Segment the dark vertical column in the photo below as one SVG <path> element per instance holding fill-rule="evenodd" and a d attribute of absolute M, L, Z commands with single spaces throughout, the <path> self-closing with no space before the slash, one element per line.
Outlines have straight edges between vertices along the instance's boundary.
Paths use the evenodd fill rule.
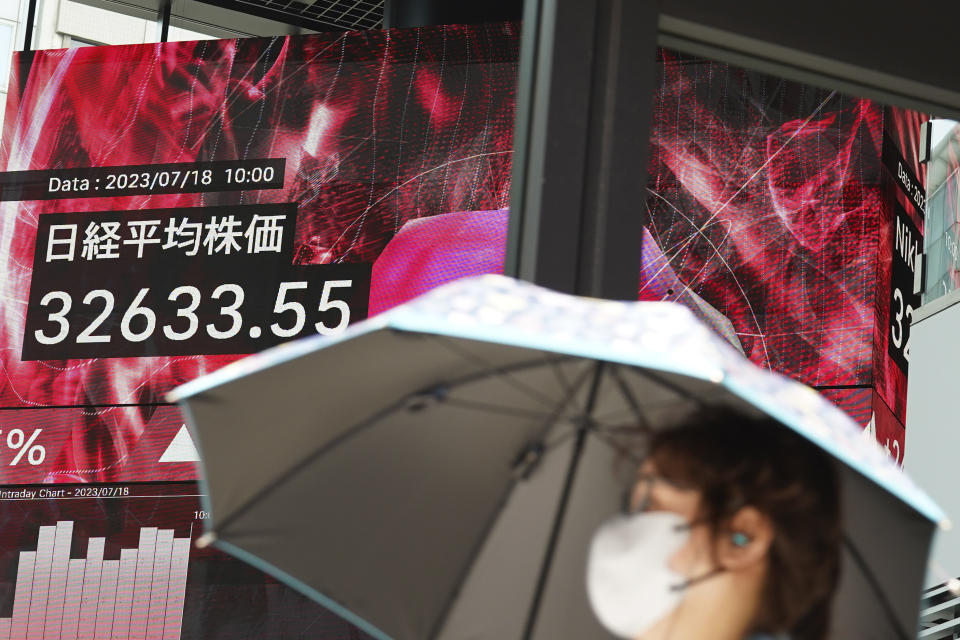
<path fill-rule="evenodd" d="M 630 299 L 636 298 L 645 207 L 646 175 L 651 107 L 655 85 L 657 6 L 655 0 L 528 0 L 525 10 L 514 153 L 512 208 L 505 273 L 560 290 L 599 297 Z"/>
<path fill-rule="evenodd" d="M 172 0 L 161 0 L 160 9 L 161 32 L 160 37 L 160 42 L 168 42 L 169 34 L 169 30 L 171 19 L 171 10 Z"/>
<path fill-rule="evenodd" d="M 386 0 L 384 8 L 384 28 L 416 27 L 443 24 L 468 24 L 490 22 L 515 21 L 521 18 L 523 10 L 523 0 L 482 0 L 478 1 L 456 0 Z"/>
<path fill-rule="evenodd" d="M 36 17 L 36 13 L 38 0 L 29 0 L 28 5 L 25 27 L 25 35 L 23 51 L 33 51 L 33 44 L 32 40 Z"/>

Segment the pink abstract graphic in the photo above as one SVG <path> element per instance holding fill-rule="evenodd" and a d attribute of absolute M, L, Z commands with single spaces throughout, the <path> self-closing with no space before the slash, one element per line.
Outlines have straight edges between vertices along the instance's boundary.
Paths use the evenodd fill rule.
<path fill-rule="evenodd" d="M 4 126 L 3 166 L 7 171 L 272 158 L 285 159 L 285 179 L 280 189 L 33 200 L 0 204 L 0 266 L 4 271 L 0 402 L 7 407 L 82 406 L 45 473 L 45 481 L 156 477 L 166 472 L 151 466 L 180 426 L 175 418 L 151 421 L 166 391 L 243 355 L 195 355 L 25 361 L 21 359 L 39 215 L 64 212 L 81 217 L 87 212 L 295 202 L 298 207 L 292 266 L 372 264 L 369 314 L 383 311 L 452 278 L 502 270 L 509 193 L 518 38 L 514 25 L 48 51 L 17 59 Z M 661 84 L 654 98 L 648 201 L 649 224 L 645 235 L 638 298 L 678 300 L 691 307 L 754 361 L 822 389 L 877 387 L 882 398 L 902 420 L 905 374 L 887 355 L 893 203 L 897 197 L 881 158 L 891 145 L 910 158 L 918 115 L 733 67 L 661 51 Z M 148 424 L 157 425 L 149 438 L 142 438 Z"/>
<path fill-rule="evenodd" d="M 262 39 L 213 41 L 46 51 L 15 60 L 4 128 L 2 168 L 7 171 L 271 158 L 286 159 L 283 189 L 3 202 L 0 226 L 0 260 L 2 296 L 0 404 L 8 407 L 95 406 L 77 417 L 46 480 L 135 478 L 149 469 L 127 469 L 126 460 L 159 456 L 178 427 L 172 421 L 157 451 L 134 451 L 166 390 L 222 366 L 243 354 L 44 361 L 20 360 L 39 216 L 60 211 L 82 216 L 85 212 L 293 202 L 299 205 L 293 259 L 297 265 L 372 263 L 395 233 L 407 223 L 448 211 L 501 209 L 508 205 L 518 34 L 514 24 Z M 149 274 L 117 273 L 117 277 L 149 278 Z"/>

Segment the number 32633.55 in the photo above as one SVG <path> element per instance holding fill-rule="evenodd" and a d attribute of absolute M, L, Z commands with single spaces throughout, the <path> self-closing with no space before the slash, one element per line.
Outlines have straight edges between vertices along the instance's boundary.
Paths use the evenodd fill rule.
<path fill-rule="evenodd" d="M 202 322 L 198 313 L 204 297 L 197 286 L 187 285 L 177 286 L 165 297 L 173 305 L 162 305 L 161 316 L 175 311 L 173 317 L 158 319 L 158 311 L 145 304 L 151 288 L 141 288 L 122 314 L 119 325 L 121 339 L 131 343 L 143 342 L 155 336 L 159 324 L 162 336 L 171 341 L 185 341 L 198 336 L 201 332 L 215 340 L 227 340 L 238 336 L 245 325 L 243 306 L 247 296 L 242 285 L 227 283 L 214 288 L 209 297 L 215 302 L 216 313 L 206 312 L 209 322 Z M 305 281 L 279 283 L 268 330 L 278 338 L 293 338 L 303 333 L 308 323 L 308 310 L 304 303 L 294 298 L 295 292 L 308 289 L 309 283 Z M 39 305 L 47 310 L 46 327 L 32 331 L 34 340 L 41 345 L 55 345 L 66 341 L 72 333 L 71 317 L 76 317 L 74 299 L 68 292 L 51 290 L 41 298 Z M 314 307 L 315 313 L 324 314 L 324 318 L 313 321 L 313 330 L 323 336 L 342 332 L 350 322 L 351 310 L 347 301 L 334 297 L 339 293 L 349 293 L 353 280 L 324 280 L 318 303 Z M 75 335 L 76 344 L 109 343 L 114 338 L 103 326 L 116 312 L 116 296 L 106 288 L 88 291 L 80 303 L 91 308 L 97 314 Z M 335 312 L 339 319 L 333 324 L 324 323 L 332 317 L 326 312 Z M 259 325 L 251 327 L 250 336 L 260 335 Z M 85 318 L 92 314 L 84 313 Z"/>

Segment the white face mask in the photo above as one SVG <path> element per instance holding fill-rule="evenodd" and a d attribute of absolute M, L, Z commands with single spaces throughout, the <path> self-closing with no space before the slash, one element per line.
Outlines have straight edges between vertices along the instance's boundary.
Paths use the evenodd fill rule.
<path fill-rule="evenodd" d="M 679 605 L 685 589 L 692 581 L 669 568 L 669 559 L 689 540 L 690 528 L 686 520 L 676 513 L 662 512 L 643 512 L 627 516 L 619 516 L 607 522 L 594 535 L 589 554 L 587 574 L 587 590 L 591 606 L 600 623 L 612 634 L 618 637 L 633 640 L 644 634 Z"/>

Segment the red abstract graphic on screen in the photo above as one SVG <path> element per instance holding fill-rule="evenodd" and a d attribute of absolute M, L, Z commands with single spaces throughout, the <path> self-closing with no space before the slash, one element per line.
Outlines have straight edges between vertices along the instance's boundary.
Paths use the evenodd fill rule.
<path fill-rule="evenodd" d="M 29 480 L 68 481 L 130 477 L 129 463 L 143 453 L 134 452 L 166 391 L 243 355 L 198 355 L 22 361 L 27 305 L 39 218 L 48 214 L 123 211 L 296 202 L 298 209 L 292 260 L 297 265 L 370 264 L 405 223 L 445 212 L 505 208 L 508 200 L 518 37 L 514 24 L 262 39 L 209 41 L 121 47 L 94 47 L 20 55 L 14 65 L 4 128 L 3 169 L 7 171 L 283 158 L 287 165 L 282 189 L 6 201 L 0 226 L 0 263 L 3 293 L 1 403 L 6 407 L 97 406 L 74 416 L 72 428 L 48 448 L 60 451 L 42 467 L 49 473 Z M 168 419 L 172 430 L 154 453 L 158 457 L 180 424 Z M 157 470 L 142 469 L 138 473 L 156 476 Z"/>
<path fill-rule="evenodd" d="M 73 217 L 109 224 L 103 213 L 297 203 L 291 266 L 373 265 L 368 312 L 376 314 L 451 278 L 501 269 L 509 196 L 518 37 L 514 24 L 318 36 L 78 49 L 22 55 L 15 64 L 4 128 L 3 168 L 7 171 L 276 159 L 285 161 L 282 187 L 193 193 L 159 193 L 2 202 L 0 241 L 3 296 L 1 403 L 8 407 L 82 407 L 58 417 L 49 460 L 33 476 L 9 475 L 10 481 L 75 481 L 193 476 L 191 464 L 161 469 L 155 463 L 180 427 L 176 416 L 157 411 L 165 392 L 178 384 L 222 366 L 254 348 L 132 357 L 25 359 L 24 341 L 34 265 L 54 232 L 37 239 L 42 215 L 66 228 Z M 891 188 L 882 161 L 886 135 L 909 158 L 913 113 L 885 110 L 875 103 L 665 51 L 660 54 L 661 83 L 654 98 L 648 197 L 649 226 L 645 232 L 638 298 L 681 300 L 755 361 L 819 388 L 878 387 L 885 402 L 901 415 L 905 376 L 880 343 L 890 323 L 888 268 L 893 221 Z"/>

